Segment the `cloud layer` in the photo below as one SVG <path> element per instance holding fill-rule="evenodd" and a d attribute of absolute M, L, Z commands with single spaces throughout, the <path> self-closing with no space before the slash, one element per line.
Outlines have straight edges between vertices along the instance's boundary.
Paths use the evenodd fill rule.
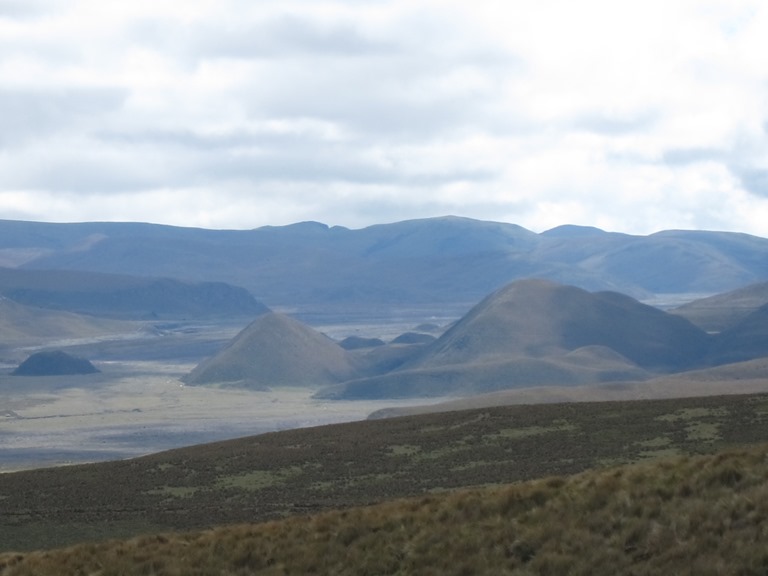
<path fill-rule="evenodd" d="M 768 234 L 768 9 L 760 0 L 656 0 L 631 4 L 599 0 L 523 3 L 495 1 L 282 1 L 136 0 L 130 3 L 92 0 L 0 0 L 0 217 L 41 220 L 136 220 L 222 228 L 245 228 L 311 219 L 350 227 L 447 213 L 514 222 L 538 231 L 568 222 L 642 234 L 667 228 L 707 228 Z"/>

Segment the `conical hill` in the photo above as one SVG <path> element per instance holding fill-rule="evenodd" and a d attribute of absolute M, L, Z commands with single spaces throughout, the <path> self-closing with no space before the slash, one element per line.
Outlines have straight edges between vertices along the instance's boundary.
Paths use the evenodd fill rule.
<path fill-rule="evenodd" d="M 244 329 L 218 354 L 202 362 L 183 379 L 186 384 L 224 384 L 255 388 L 282 386 L 318 386 L 344 381 L 353 374 L 344 350 L 330 338 L 288 316 L 277 313 L 268 313 L 260 316 Z"/>

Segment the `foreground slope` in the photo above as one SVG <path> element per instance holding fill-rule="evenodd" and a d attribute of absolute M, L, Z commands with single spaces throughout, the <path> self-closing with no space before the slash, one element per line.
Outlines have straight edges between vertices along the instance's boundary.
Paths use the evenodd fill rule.
<path fill-rule="evenodd" d="M 768 569 L 768 551 L 765 547 L 768 505 L 768 445 L 702 457 L 672 459 L 561 478 L 393 501 L 375 506 L 253 525 L 227 527 L 201 533 L 166 534 L 40 553 L 0 555 L 1 576 L 93 574 L 109 575 L 156 574 L 388 574 L 497 575 L 560 574 L 619 575 L 694 574 L 701 576 L 721 574 L 764 575 Z"/>
<path fill-rule="evenodd" d="M 673 455 L 701 454 L 749 443 L 768 442 L 768 395 L 747 395 L 634 402 L 612 402 L 501 407 L 299 429 L 174 450 L 129 460 L 0 474 L 0 549 L 28 550 L 174 529 L 207 528 L 215 525 L 257 521 L 373 503 L 401 497 L 474 486 L 515 482 Z"/>

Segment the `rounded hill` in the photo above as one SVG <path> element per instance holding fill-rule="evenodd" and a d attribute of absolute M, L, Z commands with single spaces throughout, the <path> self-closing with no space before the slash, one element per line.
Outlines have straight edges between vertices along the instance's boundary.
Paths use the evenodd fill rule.
<path fill-rule="evenodd" d="M 482 301 L 431 346 L 420 364 L 430 366 L 484 361 L 493 359 L 521 357 L 544 357 L 563 354 L 587 346 L 604 346 L 644 368 L 666 370 L 683 368 L 698 359 L 707 346 L 707 335 L 686 320 L 669 314 L 624 295 L 612 292 L 591 293 L 579 288 L 557 284 L 550 281 L 534 279 L 513 282 Z"/>

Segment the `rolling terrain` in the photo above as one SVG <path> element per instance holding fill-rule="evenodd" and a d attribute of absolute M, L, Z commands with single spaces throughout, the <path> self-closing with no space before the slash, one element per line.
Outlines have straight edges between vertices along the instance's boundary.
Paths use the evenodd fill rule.
<path fill-rule="evenodd" d="M 90 544 L 63 552 L 0 555 L 0 574 L 98 573 L 228 573 L 419 572 L 423 561 L 445 573 L 563 573 L 563 566 L 583 566 L 582 573 L 674 573 L 682 571 L 764 574 L 768 557 L 754 546 L 765 538 L 765 446 L 733 451 L 768 439 L 768 394 L 768 349 L 768 240 L 736 233 L 678 231 L 636 236 L 566 225 L 539 234 L 508 224 L 448 217 L 386 224 L 355 231 L 311 222 L 245 231 L 208 230 L 127 223 L 48 224 L 0 220 L 0 452 L 21 468 L 87 460 L 111 461 L 0 474 L 0 551 L 42 549 L 111 538 L 138 537 L 127 543 Z M 14 376 L 9 373 L 25 356 L 54 349 L 94 361 L 98 375 Z M 391 405 L 365 421 L 260 434 L 256 432 L 361 418 L 371 410 Z M 181 535 L 166 532 L 264 521 L 274 522 Z M 736 549 L 742 563 L 734 567 L 720 562 Z M 428 398 L 437 405 L 402 407 Z"/>
<path fill-rule="evenodd" d="M 28 550 L 171 530 L 201 529 L 224 524 L 253 522 L 383 502 L 397 498 L 432 494 L 474 486 L 504 484 L 674 456 L 702 454 L 768 441 L 768 395 L 735 395 L 704 398 L 499 407 L 289 430 L 172 450 L 134 459 L 0 474 L 0 499 L 4 509 L 0 519 L 0 542 L 5 550 Z"/>
<path fill-rule="evenodd" d="M 262 315 L 220 352 L 202 363 L 183 379 L 188 384 L 212 384 L 253 388 L 297 384 L 323 387 L 314 396 L 320 399 L 366 399 L 465 396 L 501 390 L 537 386 L 568 386 L 645 381 L 661 375 L 768 357 L 768 325 L 765 315 L 768 305 L 751 313 L 738 324 L 720 334 L 708 334 L 684 318 L 641 303 L 630 297 L 612 292 L 591 292 L 542 279 L 516 280 L 484 299 L 438 337 L 410 332 L 394 339 L 387 345 L 357 345 L 347 349 L 344 340 L 337 342 L 283 314 Z"/>

